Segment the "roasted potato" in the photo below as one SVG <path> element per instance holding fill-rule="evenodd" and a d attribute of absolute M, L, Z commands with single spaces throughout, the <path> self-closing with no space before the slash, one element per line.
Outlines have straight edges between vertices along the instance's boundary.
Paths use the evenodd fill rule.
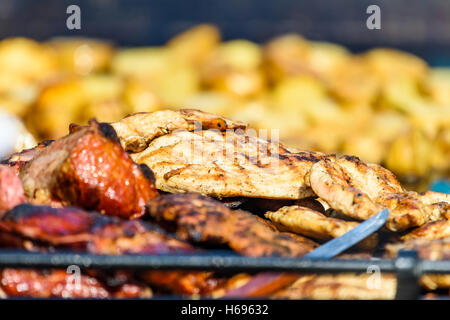
<path fill-rule="evenodd" d="M 109 66 L 114 53 L 114 48 L 109 42 L 85 38 L 72 38 L 55 38 L 46 43 L 56 54 L 58 60 L 59 68 L 67 72 L 79 75 L 86 75 L 90 73 L 106 71 Z"/>

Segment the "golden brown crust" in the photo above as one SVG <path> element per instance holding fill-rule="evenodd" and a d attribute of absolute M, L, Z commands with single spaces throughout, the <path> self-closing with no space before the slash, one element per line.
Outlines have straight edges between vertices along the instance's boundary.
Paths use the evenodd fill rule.
<path fill-rule="evenodd" d="M 450 238 L 450 220 L 442 220 L 440 221 L 436 221 L 428 223 L 408 233 L 401 238 L 402 240 L 419 239 L 431 239 L 429 240 L 435 239 Z"/>
<path fill-rule="evenodd" d="M 418 256 L 423 259 L 434 260 L 443 260 L 450 259 L 450 238 L 444 238 L 442 239 L 436 239 L 432 240 L 426 239 L 412 239 L 404 242 L 398 243 L 387 244 L 385 247 L 385 253 L 388 258 L 395 258 L 400 250 L 415 250 L 418 252 Z"/>
<path fill-rule="evenodd" d="M 160 136 L 167 134 L 176 130 L 183 130 L 192 131 L 195 129 L 216 129 L 221 131 L 229 129 L 245 128 L 246 124 L 208 113 L 192 109 L 182 109 L 177 111 L 165 110 L 148 113 L 139 113 L 130 115 L 119 121 L 111 124 L 117 133 L 125 150 L 132 152 L 139 152 L 144 150 L 150 141 Z"/>
<path fill-rule="evenodd" d="M 293 205 L 295 206 L 286 206 L 281 208 L 275 212 L 266 212 L 265 217 L 271 220 L 277 227 L 281 231 L 287 231 L 320 240 L 329 240 L 341 236 L 355 227 L 360 223 L 347 221 L 334 218 L 328 217 L 321 213 L 307 208 Z M 377 246 L 378 242 L 378 237 L 376 233 L 359 242 L 358 246 L 364 249 L 371 250 Z"/>
<path fill-rule="evenodd" d="M 421 226 L 427 222 L 441 219 L 447 215 L 450 209 L 449 204 L 444 202 L 434 203 L 435 195 L 422 195 L 415 192 L 408 192 L 404 190 L 391 172 L 378 165 L 364 163 L 355 157 L 344 156 L 339 158 L 329 157 L 318 162 L 312 166 L 309 176 L 309 183 L 316 194 L 333 208 L 353 218 L 364 221 L 384 208 L 390 209 L 390 215 L 386 224 L 387 228 L 393 231 L 401 231 L 416 226 Z"/>
<path fill-rule="evenodd" d="M 311 152 L 290 153 L 281 145 L 269 142 L 260 138 L 247 136 L 243 131 L 232 131 L 222 132 L 213 130 L 195 132 L 183 131 L 177 131 L 160 137 L 152 141 L 146 149 L 139 153 L 132 154 L 132 158 L 138 163 L 146 163 L 155 174 L 157 188 L 167 192 L 175 193 L 186 192 L 196 192 L 206 195 L 220 198 L 225 197 L 236 197 L 240 196 L 276 199 L 296 199 L 313 196 L 311 189 L 305 184 L 305 177 L 312 164 L 321 159 L 323 155 Z"/>

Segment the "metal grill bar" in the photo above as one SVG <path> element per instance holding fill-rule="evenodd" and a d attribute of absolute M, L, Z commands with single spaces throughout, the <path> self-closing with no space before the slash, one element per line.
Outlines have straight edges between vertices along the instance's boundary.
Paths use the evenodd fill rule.
<path fill-rule="evenodd" d="M 179 269 L 225 271 L 234 272 L 257 272 L 261 271 L 292 272 L 336 273 L 347 272 L 366 272 L 370 266 L 378 266 L 381 272 L 394 273 L 401 271 L 402 265 L 398 259 L 379 259 L 373 260 L 365 259 L 349 260 L 345 259 L 319 260 L 296 258 L 263 257 L 259 258 L 245 257 L 225 252 L 216 251 L 212 253 L 189 255 L 98 255 L 68 252 L 41 253 L 0 250 L 0 267 L 51 268 L 64 268 L 70 265 L 77 265 L 83 268 L 102 269 Z M 418 259 L 414 267 L 418 274 L 435 273 L 450 273 L 450 260 L 436 261 L 430 261 Z"/>

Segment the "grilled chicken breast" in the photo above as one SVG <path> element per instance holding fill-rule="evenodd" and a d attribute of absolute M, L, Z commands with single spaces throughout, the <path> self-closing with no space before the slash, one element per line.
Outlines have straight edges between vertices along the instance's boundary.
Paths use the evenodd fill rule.
<path fill-rule="evenodd" d="M 215 197 L 254 197 L 278 199 L 296 199 L 312 196 L 312 191 L 305 183 L 304 179 L 312 164 L 321 159 L 322 154 L 311 152 L 291 152 L 280 144 L 259 138 L 244 131 L 245 126 L 220 118 L 214 119 L 211 115 L 197 111 L 187 121 L 185 113 L 189 111 L 182 110 L 178 112 L 139 114 L 125 119 L 120 122 L 112 124 L 126 149 L 132 151 L 131 157 L 138 163 L 145 163 L 155 172 L 157 189 L 172 193 L 187 192 L 195 192 Z M 216 130 L 197 130 L 191 122 L 193 118 L 206 129 L 214 128 Z M 170 116 L 176 119 L 170 122 L 165 118 Z M 141 149 L 145 146 L 144 151 L 134 152 Z"/>
<path fill-rule="evenodd" d="M 139 152 L 144 150 L 153 139 L 167 134 L 176 130 L 183 130 L 192 131 L 197 130 L 216 129 L 222 131 L 229 129 L 246 129 L 246 124 L 223 117 L 201 111 L 190 109 L 182 109 L 177 111 L 165 110 L 157 111 L 150 113 L 139 113 L 131 115 L 115 123 L 111 124 L 114 128 L 125 150 L 132 152 Z"/>
<path fill-rule="evenodd" d="M 277 227 L 281 231 L 287 231 L 320 240 L 329 240 L 341 236 L 355 227 L 360 223 L 347 221 L 334 218 L 328 217 L 321 213 L 308 208 L 294 205 L 295 206 L 285 206 L 274 212 L 266 212 L 265 217 L 271 220 Z M 377 246 L 378 240 L 377 234 L 375 233 L 360 242 L 358 246 L 364 249 L 372 250 Z"/>
<path fill-rule="evenodd" d="M 450 220 L 442 220 L 440 221 L 436 221 L 428 223 L 408 233 L 401 238 L 402 240 L 419 239 L 430 239 L 428 240 L 437 239 L 450 238 Z"/>
<path fill-rule="evenodd" d="M 362 163 L 358 158 L 349 156 L 339 157 L 328 156 L 328 157 L 314 164 L 309 174 L 309 183 L 314 192 L 334 209 L 338 210 L 350 217 L 364 221 L 384 208 L 390 209 L 390 215 L 386 224 L 387 228 L 393 231 L 399 231 L 425 224 L 426 222 L 439 220 L 445 218 L 450 213 L 450 202 L 444 202 L 447 196 L 429 192 L 424 194 L 404 190 L 393 174 L 379 165 Z"/>

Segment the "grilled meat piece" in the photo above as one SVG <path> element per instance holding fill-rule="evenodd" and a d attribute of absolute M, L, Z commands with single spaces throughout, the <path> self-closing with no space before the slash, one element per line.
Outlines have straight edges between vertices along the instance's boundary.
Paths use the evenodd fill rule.
<path fill-rule="evenodd" d="M 351 222 L 328 217 L 321 213 L 301 206 L 285 206 L 274 212 L 266 212 L 265 217 L 271 220 L 277 227 L 281 231 L 287 231 L 320 240 L 329 240 L 341 236 L 355 227 L 360 223 L 356 222 Z M 358 243 L 358 246 L 363 249 L 372 250 L 378 245 L 378 235 L 375 233 Z"/>
<path fill-rule="evenodd" d="M 114 217 L 109 217 L 93 212 L 89 212 L 71 207 L 57 208 L 27 204 L 21 204 L 6 213 L 0 221 L 0 227 L 3 231 L 17 234 L 23 237 L 47 243 L 56 246 L 73 246 L 87 249 L 90 253 L 107 254 L 120 254 L 131 253 L 154 254 L 185 252 L 191 252 L 195 249 L 188 244 L 170 237 L 158 227 L 138 220 L 127 221 Z"/>
<path fill-rule="evenodd" d="M 136 283 L 124 283 L 117 287 L 118 288 L 113 288 L 113 294 L 114 298 L 128 298 L 126 299 L 135 298 L 149 298 L 153 296 L 152 290 L 148 287 L 144 285 Z"/>
<path fill-rule="evenodd" d="M 12 269 L 8 268 L 1 271 L 1 287 L 8 297 L 23 297 L 46 298 L 56 297 L 63 298 L 106 298 L 111 297 L 111 294 L 105 286 L 96 279 L 92 277 L 84 275 L 80 275 L 78 284 L 73 283 L 70 279 L 68 274 L 63 270 L 39 270 L 41 271 L 26 269 Z"/>
<path fill-rule="evenodd" d="M 115 129 L 122 144 L 125 150 L 132 152 L 139 152 L 144 150 L 148 145 L 150 141 L 158 137 L 180 129 L 190 131 L 205 129 L 211 129 L 224 130 L 231 129 L 246 128 L 245 124 L 240 122 L 231 120 L 223 117 L 193 109 L 184 109 L 176 111 L 165 110 L 148 113 L 139 113 L 128 116 L 118 122 L 111 124 Z"/>
<path fill-rule="evenodd" d="M 46 206 L 37 206 L 23 203 L 7 213 L 0 221 L 0 226 L 3 242 L 5 235 L 17 236 L 9 240 L 9 245 L 14 244 L 26 248 L 29 240 L 50 244 L 56 247 L 70 248 L 78 250 L 86 250 L 91 253 L 100 254 L 149 254 L 190 253 L 195 252 L 195 248 L 186 243 L 169 236 L 158 227 L 139 220 L 124 220 L 114 217 L 109 217 L 93 212 L 88 212 L 75 208 L 68 207 L 62 208 L 54 208 Z M 212 272 L 192 271 L 155 271 L 143 272 L 138 276 L 151 284 L 179 294 L 206 294 L 226 284 L 226 278 L 216 277 Z"/>
<path fill-rule="evenodd" d="M 394 275 L 386 274 L 381 275 L 381 277 L 378 288 L 378 283 L 373 283 L 373 288 L 371 285 L 371 274 L 345 274 L 333 275 L 329 274 L 317 275 L 306 274 L 301 276 L 297 281 L 287 288 L 275 293 L 271 298 L 280 299 L 319 299 L 323 300 L 334 299 L 343 299 L 347 300 L 352 299 L 394 299 L 396 291 L 396 279 Z"/>
<path fill-rule="evenodd" d="M 183 109 L 178 111 L 159 111 L 134 115 L 112 124 L 116 130 L 123 146 L 132 153 L 133 159 L 138 163 L 145 163 L 155 172 L 157 189 L 172 193 L 183 192 L 196 192 L 215 197 L 253 197 L 283 199 L 296 199 L 314 195 L 305 183 L 303 178 L 313 163 L 321 159 L 321 154 L 310 152 L 291 152 L 280 144 L 256 137 L 256 132 L 246 130 L 245 124 L 200 111 Z"/>
<path fill-rule="evenodd" d="M 18 175 L 20 170 L 25 164 L 31 160 L 36 156 L 49 145 L 54 141 L 52 140 L 47 140 L 41 142 L 34 147 L 29 149 L 25 149 L 19 152 L 14 153 L 10 155 L 6 158 L 1 161 L 2 164 L 6 164 L 15 169 Z"/>
<path fill-rule="evenodd" d="M 1 161 L 1 165 L 6 165 L 12 169 L 17 176 L 19 176 L 21 169 L 31 160 L 36 156 L 49 145 L 54 141 L 52 140 L 48 140 L 40 143 L 35 146 L 35 147 L 17 152 L 10 155 L 6 158 Z"/>
<path fill-rule="evenodd" d="M 142 273 L 138 276 L 146 282 L 164 289 L 168 291 L 183 294 L 209 295 L 214 291 L 227 286 L 228 279 L 215 276 L 213 272 L 193 271 L 188 270 L 170 271 L 163 271 L 155 270 Z"/>
<path fill-rule="evenodd" d="M 304 179 L 312 164 L 323 158 L 321 154 L 309 152 L 290 153 L 283 146 L 249 135 L 242 131 L 231 131 L 221 132 L 217 130 L 191 131 L 176 131 L 153 140 L 144 151 L 130 155 L 138 163 L 145 163 L 155 172 L 157 188 L 170 193 L 195 192 L 219 198 L 226 197 L 244 197 L 282 199 L 297 199 L 315 195 L 306 184 Z"/>
<path fill-rule="evenodd" d="M 419 281 L 422 286 L 428 290 L 446 289 L 450 289 L 450 274 L 427 274 L 420 277 Z"/>
<path fill-rule="evenodd" d="M 149 287 L 132 283 L 124 283 L 117 287 L 113 288 L 107 286 L 94 277 L 84 274 L 80 274 L 78 279 L 73 278 L 73 276 L 65 270 L 56 269 L 46 270 L 20 269 L 5 268 L 0 273 L 0 284 L 1 288 L 7 297 L 22 297 L 45 298 L 98 298 L 144 298 L 153 296 Z"/>
<path fill-rule="evenodd" d="M 425 194 L 405 191 L 391 172 L 376 164 L 365 164 L 357 158 L 346 156 L 338 158 L 330 156 L 313 165 L 309 174 L 309 184 L 316 194 L 333 208 L 353 218 L 364 221 L 384 208 L 390 209 L 390 215 L 386 224 L 387 228 L 393 231 L 401 231 L 416 226 L 421 226 L 427 222 L 441 219 L 450 214 L 450 204 L 444 195 L 429 192 Z"/>
<path fill-rule="evenodd" d="M 20 180 L 15 173 L 14 170 L 6 165 L 0 165 L 0 216 L 7 211 L 11 209 L 15 206 L 21 203 L 25 200 L 24 191 Z"/>
<path fill-rule="evenodd" d="M 441 221 L 436 221 L 428 223 L 408 233 L 401 238 L 402 240 L 419 239 L 431 239 L 429 240 L 435 239 L 450 238 L 450 220 L 439 220 Z"/>
<path fill-rule="evenodd" d="M 450 259 L 450 237 L 439 239 L 417 238 L 409 237 L 405 242 L 393 244 L 387 244 L 385 248 L 386 250 L 386 256 L 389 258 L 395 258 L 400 250 L 415 250 L 418 252 L 418 256 L 422 259 L 433 260 L 446 260 Z M 429 290 L 444 289 L 450 288 L 450 274 L 427 274 L 420 277 L 420 284 Z M 431 229 L 434 229 L 433 224 Z"/>
<path fill-rule="evenodd" d="M 385 246 L 386 254 L 387 258 L 395 258 L 399 250 L 415 250 L 418 252 L 418 256 L 423 259 L 434 260 L 446 260 L 450 259 L 450 238 L 444 238 L 442 239 L 436 239 L 432 240 L 426 239 L 412 239 L 404 242 L 398 243 L 390 243 Z"/>
<path fill-rule="evenodd" d="M 157 196 L 152 173 L 147 167 L 136 165 L 120 145 L 113 129 L 110 125 L 91 121 L 89 126 L 79 128 L 70 134 L 55 141 L 41 151 L 20 170 L 20 175 L 26 195 L 43 203 L 47 203 L 55 198 L 66 204 L 76 205 L 91 210 L 95 210 L 110 215 L 126 218 L 135 218 L 141 216 L 144 212 L 144 205 L 151 198 Z"/>
<path fill-rule="evenodd" d="M 236 252 L 248 256 L 295 256 L 300 257 L 311 251 L 315 247 L 315 243 L 305 238 L 285 233 L 278 232 L 261 218 L 244 211 L 237 210 L 233 211 L 218 201 L 198 194 L 190 193 L 186 194 L 174 194 L 161 196 L 153 199 L 147 204 L 150 215 L 158 222 L 171 230 L 175 230 L 180 238 L 199 244 L 227 245 Z"/>

